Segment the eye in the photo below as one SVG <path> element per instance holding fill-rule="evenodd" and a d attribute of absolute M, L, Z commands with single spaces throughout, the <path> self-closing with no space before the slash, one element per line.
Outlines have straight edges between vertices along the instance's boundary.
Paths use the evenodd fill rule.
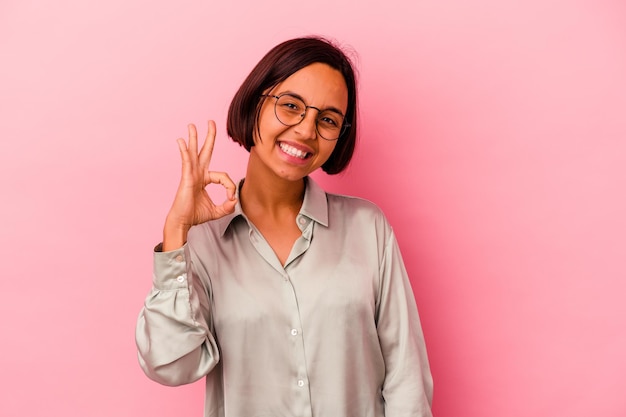
<path fill-rule="evenodd" d="M 277 105 L 284 111 L 292 113 L 299 113 L 304 112 L 304 105 L 301 101 L 296 98 L 287 95 L 280 97 L 277 102 Z"/>
<path fill-rule="evenodd" d="M 337 115 L 331 112 L 324 112 L 326 113 L 321 114 L 318 120 L 318 124 L 319 123 L 325 126 L 325 127 L 335 129 L 340 127 L 342 123 L 340 116 Z"/>

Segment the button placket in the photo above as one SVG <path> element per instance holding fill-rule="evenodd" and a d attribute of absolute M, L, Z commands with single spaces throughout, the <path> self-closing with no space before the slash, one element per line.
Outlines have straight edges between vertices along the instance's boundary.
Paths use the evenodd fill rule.
<path fill-rule="evenodd" d="M 294 390 L 294 403 L 298 405 L 299 412 L 294 415 L 311 417 L 311 396 L 309 388 L 309 377 L 304 346 L 304 333 L 302 320 L 300 314 L 298 295 L 295 288 L 293 278 L 297 281 L 297 275 L 290 273 L 289 282 L 290 286 L 285 286 L 286 305 L 291 310 L 290 327 L 285 330 L 289 333 L 290 346 L 294 349 L 293 377 L 290 381 Z"/>

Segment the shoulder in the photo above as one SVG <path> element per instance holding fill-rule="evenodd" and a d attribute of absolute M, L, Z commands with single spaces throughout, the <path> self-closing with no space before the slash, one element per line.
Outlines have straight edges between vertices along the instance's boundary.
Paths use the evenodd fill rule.
<path fill-rule="evenodd" d="M 374 203 L 366 199 L 358 197 L 330 193 L 326 193 L 328 202 L 329 217 L 334 218 L 340 218 L 343 222 L 354 223 L 358 223 L 362 225 L 371 225 L 377 228 L 390 229 L 386 216 L 380 207 Z"/>
<path fill-rule="evenodd" d="M 204 257 L 208 253 L 215 253 L 217 248 L 231 241 L 232 235 L 228 230 L 236 225 L 230 223 L 237 223 L 238 218 L 231 216 L 226 217 L 196 225 L 191 227 L 188 233 L 187 240 L 191 251 L 199 256 Z"/>
<path fill-rule="evenodd" d="M 360 197 L 338 194 L 326 192 L 328 202 L 330 206 L 336 206 L 348 208 L 353 208 L 356 210 L 362 210 L 367 211 L 373 213 L 378 213 L 382 214 L 382 210 L 374 203 L 366 199 Z"/>
<path fill-rule="evenodd" d="M 196 225 L 191 227 L 188 233 L 188 239 L 195 242 L 208 239 L 215 240 L 219 237 L 220 233 L 220 229 L 217 221 L 209 221 L 204 223 Z"/>
<path fill-rule="evenodd" d="M 242 220 L 240 213 L 233 213 L 218 219 L 205 222 L 191 227 L 188 234 L 188 238 L 193 240 L 202 239 L 218 240 L 227 233 L 230 228 L 235 227 L 235 224 Z"/>

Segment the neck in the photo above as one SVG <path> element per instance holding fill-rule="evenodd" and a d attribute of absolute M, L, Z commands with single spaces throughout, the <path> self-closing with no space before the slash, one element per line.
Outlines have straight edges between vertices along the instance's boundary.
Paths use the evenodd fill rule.
<path fill-rule="evenodd" d="M 304 198 L 305 184 L 305 179 L 300 179 L 295 181 L 291 181 L 280 178 L 273 175 L 261 175 L 257 172 L 252 173 L 248 168 L 244 182 L 240 191 L 240 198 L 242 209 L 246 215 L 258 214 L 263 213 L 270 216 L 278 216 L 286 210 L 297 214 L 301 207 Z"/>

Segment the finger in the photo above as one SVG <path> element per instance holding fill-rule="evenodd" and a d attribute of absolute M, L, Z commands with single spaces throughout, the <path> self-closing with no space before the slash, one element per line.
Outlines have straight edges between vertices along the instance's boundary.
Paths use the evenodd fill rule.
<path fill-rule="evenodd" d="M 191 170 L 189 152 L 185 141 L 183 138 L 179 138 L 178 140 L 177 138 L 177 144 L 180 152 L 182 163 L 182 168 L 184 174 L 186 170 Z"/>
<path fill-rule="evenodd" d="M 214 120 L 209 120 L 207 134 L 206 138 L 199 155 L 199 162 L 202 167 L 208 168 L 211 159 L 215 141 L 216 131 L 216 126 Z"/>
<path fill-rule="evenodd" d="M 222 185 L 226 189 L 227 193 L 228 200 L 235 200 L 236 189 L 236 185 L 232 180 L 227 173 L 223 172 L 217 172 L 209 171 L 206 176 L 205 186 L 212 183 Z"/>
<path fill-rule="evenodd" d="M 197 136 L 197 132 L 196 128 L 194 124 L 188 124 L 188 133 L 189 139 L 188 152 L 190 157 L 190 161 L 193 165 L 197 157 L 198 147 Z"/>
<path fill-rule="evenodd" d="M 218 217 L 222 217 L 233 212 L 234 212 L 236 205 L 236 200 L 225 200 L 223 204 L 220 205 L 215 207 L 215 211 Z"/>

